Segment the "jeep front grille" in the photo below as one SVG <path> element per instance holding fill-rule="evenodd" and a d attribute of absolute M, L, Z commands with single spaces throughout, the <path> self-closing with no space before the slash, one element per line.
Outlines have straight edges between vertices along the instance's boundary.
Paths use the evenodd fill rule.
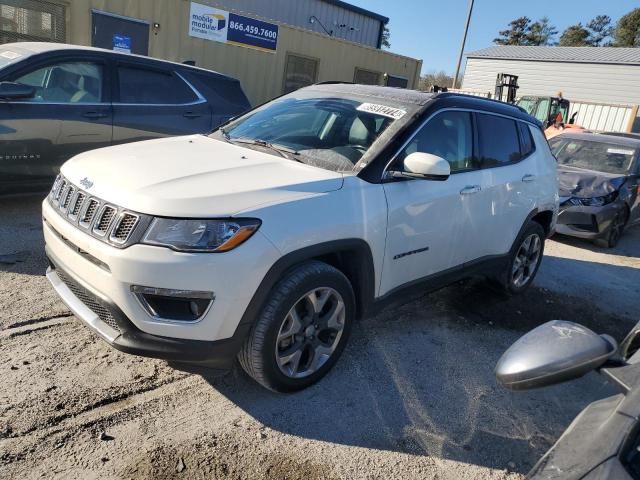
<path fill-rule="evenodd" d="M 77 192 L 76 196 L 72 204 L 73 205 L 69 212 L 69 216 L 75 218 L 77 218 L 79 212 L 86 197 L 85 193 L 78 191 L 80 192 Z"/>
<path fill-rule="evenodd" d="M 95 214 L 99 205 L 99 201 L 94 198 L 90 198 L 85 206 L 83 213 L 79 221 L 79 225 L 85 228 L 89 228 L 93 220 Z"/>
<path fill-rule="evenodd" d="M 93 230 L 94 233 L 100 236 L 104 236 L 107 232 L 116 214 L 117 210 L 116 208 L 110 205 L 104 205 L 101 210 L 94 225 Z"/>
<path fill-rule="evenodd" d="M 104 201 L 75 186 L 60 174 L 55 181 L 48 199 L 49 203 L 63 218 L 95 238 L 119 248 L 124 248 L 138 241 L 151 220 L 151 217 L 128 211 L 116 205 Z"/>
<path fill-rule="evenodd" d="M 121 215 L 116 224 L 112 232 L 110 239 L 111 241 L 119 243 L 125 242 L 130 236 L 138 221 L 139 216 L 128 213 L 124 213 L 126 214 Z"/>

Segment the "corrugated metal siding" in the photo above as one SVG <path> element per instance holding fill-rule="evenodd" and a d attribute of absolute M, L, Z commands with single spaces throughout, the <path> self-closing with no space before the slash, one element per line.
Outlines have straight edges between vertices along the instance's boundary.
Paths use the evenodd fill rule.
<path fill-rule="evenodd" d="M 196 38 L 188 36 L 188 23 L 190 2 L 182 0 L 139 0 L 134 2 L 126 0 L 75 0 L 70 4 L 69 41 L 76 44 L 91 45 L 91 29 L 90 12 L 92 8 L 161 24 L 161 28 L 157 35 L 150 33 L 149 54 L 154 57 L 176 61 L 195 60 L 198 66 L 218 71 L 238 78 L 253 106 L 282 94 L 285 59 L 288 52 L 317 59 L 319 63 L 318 81 L 353 81 L 355 68 L 387 73 L 391 75 L 408 78 L 408 88 L 414 88 L 418 80 L 422 62 L 418 60 L 294 27 L 281 25 L 276 54 Z M 215 4 L 203 0 L 199 3 Z"/>
<path fill-rule="evenodd" d="M 312 15 L 318 18 L 329 31 L 333 31 L 333 36 L 376 48 L 382 24 L 379 20 L 340 7 L 320 0 L 219 0 L 209 2 L 205 1 L 201 2 L 219 6 L 223 8 L 262 17 L 320 33 L 325 33 L 318 23 L 311 24 L 309 20 Z M 348 27 L 339 27 L 344 24 Z"/>
<path fill-rule="evenodd" d="M 628 65 L 604 65 L 581 63 L 566 63 L 534 61 L 469 58 L 466 63 L 462 89 L 494 92 L 497 73 L 511 73 L 519 76 L 519 85 L 518 96 L 531 95 L 555 95 L 560 91 L 568 100 L 620 104 L 637 104 L 640 99 L 640 66 Z"/>
<path fill-rule="evenodd" d="M 612 105 L 596 104 L 580 102 L 571 102 L 571 114 L 578 112 L 575 123 L 590 130 L 599 131 L 610 131 L 623 132 L 627 131 L 630 125 L 630 120 L 633 113 L 633 107 L 625 105 Z"/>
<path fill-rule="evenodd" d="M 494 46 L 468 53 L 467 58 L 485 57 L 485 58 L 519 60 L 533 60 L 567 62 L 604 63 L 615 63 L 640 65 L 640 49 L 636 48 L 606 47 L 586 47 L 534 46 Z"/>

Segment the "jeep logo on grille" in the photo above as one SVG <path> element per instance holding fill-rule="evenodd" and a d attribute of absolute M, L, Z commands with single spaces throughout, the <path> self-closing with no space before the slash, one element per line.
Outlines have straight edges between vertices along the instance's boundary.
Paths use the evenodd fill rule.
<path fill-rule="evenodd" d="M 91 181 L 86 177 L 85 177 L 79 181 L 80 185 L 87 189 L 89 189 L 93 186 L 93 182 Z"/>

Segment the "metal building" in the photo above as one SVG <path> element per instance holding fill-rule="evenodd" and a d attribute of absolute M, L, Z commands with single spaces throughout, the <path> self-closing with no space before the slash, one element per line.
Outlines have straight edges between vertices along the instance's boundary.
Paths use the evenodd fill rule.
<path fill-rule="evenodd" d="M 495 46 L 468 53 L 467 57 L 462 89 L 494 93 L 497 73 L 504 73 L 518 75 L 518 96 L 534 95 L 541 96 L 553 96 L 562 91 L 563 96 L 573 101 L 592 102 L 611 104 L 638 104 L 640 100 L 640 48 L 588 47 L 499 46 Z"/>
<path fill-rule="evenodd" d="M 348 81 L 413 88 L 418 84 L 422 61 L 379 49 L 383 28 L 387 21 L 385 17 L 337 0 L 12 0 L 0 0 L 0 43 L 19 41 L 51 41 L 96 46 L 181 62 L 186 61 L 239 78 L 252 104 L 259 104 L 283 93 L 320 81 Z"/>

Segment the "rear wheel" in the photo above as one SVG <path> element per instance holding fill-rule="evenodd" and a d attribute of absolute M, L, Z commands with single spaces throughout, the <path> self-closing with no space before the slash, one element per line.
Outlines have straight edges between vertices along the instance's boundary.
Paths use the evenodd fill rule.
<path fill-rule="evenodd" d="M 240 362 L 244 370 L 259 383 L 269 389 L 280 392 L 295 391 L 306 387 L 322 378 L 334 365 L 345 346 L 355 314 L 355 302 L 352 288 L 347 278 L 338 270 L 323 262 L 311 261 L 295 268 L 276 285 L 269 300 L 263 309 L 239 355 Z"/>
<path fill-rule="evenodd" d="M 614 248 L 618 243 L 623 233 L 625 228 L 628 215 L 626 209 L 621 211 L 612 222 L 608 232 L 605 238 L 596 240 L 594 243 L 599 246 L 607 248 Z"/>

